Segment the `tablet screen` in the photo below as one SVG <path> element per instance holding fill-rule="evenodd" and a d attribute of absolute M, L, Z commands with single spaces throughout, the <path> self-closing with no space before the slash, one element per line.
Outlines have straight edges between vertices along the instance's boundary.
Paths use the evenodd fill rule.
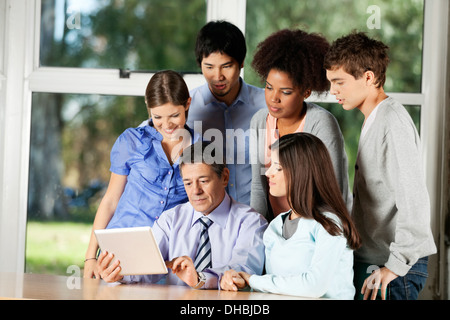
<path fill-rule="evenodd" d="M 98 242 L 101 250 L 114 254 L 114 258 L 111 263 L 118 259 L 121 267 L 121 275 L 165 274 L 168 272 L 157 243 L 150 227 L 135 227 L 131 228 L 126 228 L 108 229 L 94 230 Z"/>

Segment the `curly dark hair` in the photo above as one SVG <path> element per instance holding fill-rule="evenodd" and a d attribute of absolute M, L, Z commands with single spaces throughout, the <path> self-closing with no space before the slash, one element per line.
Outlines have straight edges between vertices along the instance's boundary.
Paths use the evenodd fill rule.
<path fill-rule="evenodd" d="M 329 43 L 322 35 L 315 33 L 308 33 L 299 29 L 284 29 L 274 33 L 257 45 L 257 51 L 254 56 L 252 66 L 264 82 L 272 69 L 285 72 L 289 75 L 294 85 L 299 87 L 303 90 L 311 90 L 320 93 L 326 92 L 329 88 L 329 82 L 326 77 L 326 71 L 323 65 L 325 55 L 329 48 Z"/>

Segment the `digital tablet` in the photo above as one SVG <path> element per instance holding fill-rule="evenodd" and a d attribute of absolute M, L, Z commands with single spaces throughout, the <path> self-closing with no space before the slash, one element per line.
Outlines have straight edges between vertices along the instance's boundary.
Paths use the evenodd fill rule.
<path fill-rule="evenodd" d="M 167 274 L 168 272 L 157 243 L 150 227 L 135 227 L 131 228 L 122 228 L 94 230 L 100 249 L 114 254 L 114 258 L 111 263 L 118 259 L 121 267 L 121 275 Z"/>

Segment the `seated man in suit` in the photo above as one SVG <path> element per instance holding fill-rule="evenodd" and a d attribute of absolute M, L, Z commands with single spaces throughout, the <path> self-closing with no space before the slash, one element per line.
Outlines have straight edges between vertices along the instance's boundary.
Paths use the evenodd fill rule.
<path fill-rule="evenodd" d="M 227 276 L 222 277 L 227 270 L 233 269 L 260 275 L 264 265 L 264 247 L 262 237 L 267 225 L 265 218 L 248 206 L 237 202 L 224 191 L 228 183 L 229 172 L 223 160 L 222 147 L 206 142 L 198 142 L 184 150 L 180 160 L 181 174 L 189 201 L 164 212 L 152 228 L 163 257 L 170 271 L 167 275 L 120 276 L 120 262 L 117 261 L 110 265 L 114 255 L 104 252 L 99 256 L 97 267 L 102 279 L 108 282 L 156 282 L 170 284 L 188 285 L 193 288 L 234 290 Z"/>

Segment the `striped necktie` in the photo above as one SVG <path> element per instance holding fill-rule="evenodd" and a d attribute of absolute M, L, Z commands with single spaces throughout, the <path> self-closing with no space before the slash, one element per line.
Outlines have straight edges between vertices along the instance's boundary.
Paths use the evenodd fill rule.
<path fill-rule="evenodd" d="M 211 247 L 208 233 L 208 229 L 212 222 L 209 218 L 203 217 L 198 220 L 202 225 L 202 231 L 200 237 L 199 245 L 196 257 L 194 263 L 195 269 L 200 272 L 205 268 L 212 267 L 211 256 Z"/>

